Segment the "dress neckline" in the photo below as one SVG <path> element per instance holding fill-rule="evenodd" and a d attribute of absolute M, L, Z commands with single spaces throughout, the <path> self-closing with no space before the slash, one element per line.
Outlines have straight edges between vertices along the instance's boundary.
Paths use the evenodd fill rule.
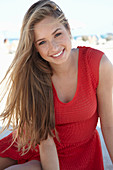
<path fill-rule="evenodd" d="M 79 79 L 80 75 L 79 77 L 80 72 L 80 68 L 79 64 L 80 60 L 80 48 L 77 47 L 78 51 L 78 66 L 77 79 L 77 86 L 74 97 L 73 98 L 73 99 L 66 103 L 62 102 L 59 98 L 57 94 L 57 92 L 54 86 L 53 81 L 52 83 L 53 91 L 55 95 L 58 102 L 63 105 L 70 105 L 72 102 L 73 104 L 73 102 L 75 99 L 77 95 L 79 86 Z"/>

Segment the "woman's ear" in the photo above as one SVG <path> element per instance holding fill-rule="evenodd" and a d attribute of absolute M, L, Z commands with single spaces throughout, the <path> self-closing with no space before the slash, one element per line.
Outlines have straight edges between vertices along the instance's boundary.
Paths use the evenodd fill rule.
<path fill-rule="evenodd" d="M 72 34 L 70 32 L 70 39 L 72 39 Z"/>
<path fill-rule="evenodd" d="M 68 31 L 70 38 L 71 39 L 72 39 L 72 35 L 70 29 Z"/>
<path fill-rule="evenodd" d="M 69 22 L 67 26 L 68 28 L 67 29 L 70 36 L 70 39 L 72 39 L 71 29 L 69 24 Z"/>

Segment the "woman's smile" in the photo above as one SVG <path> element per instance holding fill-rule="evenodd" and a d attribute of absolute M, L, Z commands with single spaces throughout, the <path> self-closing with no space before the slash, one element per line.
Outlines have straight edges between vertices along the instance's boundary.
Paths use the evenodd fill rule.
<path fill-rule="evenodd" d="M 64 49 L 59 52 L 55 54 L 50 56 L 51 57 L 58 59 L 62 57 L 64 53 L 65 49 Z"/>

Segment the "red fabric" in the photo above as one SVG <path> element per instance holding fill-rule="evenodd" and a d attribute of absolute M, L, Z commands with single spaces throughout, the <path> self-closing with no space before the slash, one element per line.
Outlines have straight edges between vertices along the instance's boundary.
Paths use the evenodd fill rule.
<path fill-rule="evenodd" d="M 101 58 L 103 54 L 102 52 L 88 47 L 79 47 L 78 72 L 77 89 L 73 100 L 68 103 L 62 103 L 59 99 L 57 95 L 56 91 L 53 84 L 53 91 L 55 111 L 56 128 L 58 132 L 60 140 L 60 144 L 54 137 L 58 153 L 60 165 L 61 170 L 104 170 L 103 163 L 102 153 L 101 146 L 99 136 L 96 127 L 98 118 L 97 105 L 96 89 L 98 85 L 99 77 L 99 65 Z M 9 136 L 1 140 L 0 143 L 0 156 L 5 157 L 10 157 L 18 161 L 18 163 L 23 163 L 27 161 L 35 159 L 40 160 L 39 151 L 30 151 L 26 155 L 22 156 L 18 153 L 16 148 L 13 144 L 6 152 L 2 153 L 1 151 L 10 144 L 6 141 L 10 141 L 12 138 L 10 134 Z M 38 150 L 38 145 L 37 148 Z"/>

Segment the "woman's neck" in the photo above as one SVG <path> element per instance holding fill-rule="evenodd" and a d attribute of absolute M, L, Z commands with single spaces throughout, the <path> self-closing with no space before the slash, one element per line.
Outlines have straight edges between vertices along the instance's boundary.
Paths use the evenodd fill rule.
<path fill-rule="evenodd" d="M 72 48 L 70 55 L 70 56 L 67 61 L 61 64 L 56 64 L 55 66 L 55 64 L 51 66 L 53 71 L 53 76 L 56 76 L 60 78 L 61 77 L 69 74 L 75 70 L 76 59 L 77 57 L 76 58 L 77 52 L 77 50 L 73 49 Z"/>

